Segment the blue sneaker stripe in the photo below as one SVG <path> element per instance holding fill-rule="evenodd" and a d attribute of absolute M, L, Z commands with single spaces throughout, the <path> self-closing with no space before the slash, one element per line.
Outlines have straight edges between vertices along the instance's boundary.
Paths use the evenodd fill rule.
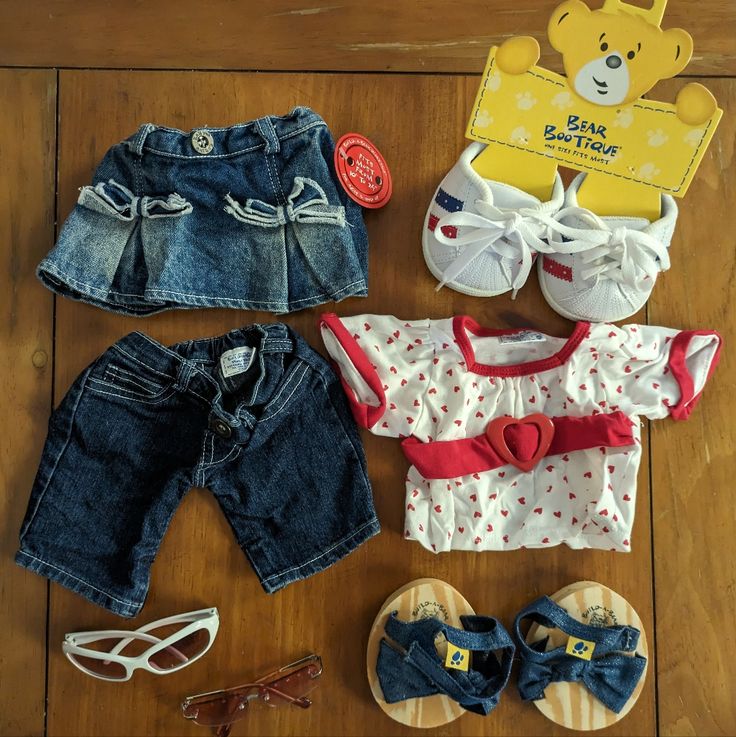
<path fill-rule="evenodd" d="M 452 196 L 439 187 L 435 200 L 436 203 L 448 212 L 454 212 L 461 211 L 463 208 L 464 202 Z"/>

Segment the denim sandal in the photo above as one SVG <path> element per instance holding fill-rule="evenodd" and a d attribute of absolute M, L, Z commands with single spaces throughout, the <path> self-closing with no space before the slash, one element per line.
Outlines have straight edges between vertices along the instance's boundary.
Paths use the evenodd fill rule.
<path fill-rule="evenodd" d="M 629 703 L 646 669 L 647 658 L 638 654 L 631 656 L 622 653 L 636 653 L 641 634 L 638 628 L 624 624 L 600 627 L 600 615 L 592 616 L 594 622 L 598 616 L 599 624 L 584 624 L 573 617 L 563 608 L 547 596 L 536 600 L 518 614 L 514 623 L 514 631 L 519 648 L 520 667 L 517 685 L 521 699 L 537 701 L 547 698 L 546 690 L 550 685 L 562 682 L 580 684 L 610 711 L 618 716 Z M 537 639 L 535 633 L 538 628 L 532 627 L 526 641 L 519 626 L 524 619 L 530 619 L 541 627 L 558 630 L 568 637 L 566 644 L 547 650 L 550 634 Z M 619 597 L 604 587 L 593 583 L 577 590 L 583 597 L 586 591 L 598 592 L 602 589 L 609 594 Z M 578 729 L 592 729 L 602 725 L 577 726 Z M 559 593 L 568 593 L 575 588 L 570 587 Z M 561 599 L 567 603 L 571 595 Z M 598 604 L 592 611 L 603 608 Z"/>
<path fill-rule="evenodd" d="M 501 623 L 491 617 L 472 615 L 460 616 L 463 630 L 450 626 L 433 617 L 407 622 L 399 619 L 394 611 L 386 621 L 385 632 L 389 639 L 381 640 L 376 671 L 386 702 L 391 703 L 443 693 L 469 711 L 486 716 L 497 706 L 501 692 L 508 682 L 515 648 L 512 639 Z M 471 651 L 472 655 L 454 651 L 455 662 L 460 664 L 464 658 L 470 657 L 467 672 L 457 668 L 447 668 L 437 652 L 435 643 L 439 635 L 444 635 L 448 643 L 463 650 Z M 494 653 L 500 649 L 500 658 Z"/>
<path fill-rule="evenodd" d="M 371 692 L 378 706 L 388 717 L 401 724 L 413 728 L 427 729 L 443 727 L 464 715 L 466 711 L 459 703 L 443 693 L 436 691 L 433 695 L 392 702 L 386 700 L 377 671 L 382 644 L 386 637 L 386 627 L 389 620 L 393 617 L 405 622 L 411 622 L 434 618 L 447 625 L 457 628 L 462 628 L 461 616 L 476 616 L 474 609 L 461 593 L 447 583 L 435 578 L 423 578 L 410 581 L 391 594 L 383 603 L 375 618 L 369 634 L 366 653 L 366 669 Z M 446 658 L 447 652 L 453 648 L 441 634 L 435 644 L 440 659 Z M 466 657 L 463 663 L 470 663 L 470 658 Z M 397 643 L 396 648 L 407 649 Z"/>

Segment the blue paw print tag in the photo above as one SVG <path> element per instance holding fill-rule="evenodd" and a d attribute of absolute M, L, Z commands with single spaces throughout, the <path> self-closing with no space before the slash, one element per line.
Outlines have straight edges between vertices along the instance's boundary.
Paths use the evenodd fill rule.
<path fill-rule="evenodd" d="M 595 643 L 587 640 L 577 638 L 570 636 L 567 643 L 566 649 L 566 653 L 585 660 L 591 660 L 595 647 Z"/>
<path fill-rule="evenodd" d="M 469 650 L 458 647 L 449 642 L 447 644 L 447 653 L 445 661 L 445 667 L 461 670 L 467 672 L 469 667 L 469 663 L 470 655 Z"/>

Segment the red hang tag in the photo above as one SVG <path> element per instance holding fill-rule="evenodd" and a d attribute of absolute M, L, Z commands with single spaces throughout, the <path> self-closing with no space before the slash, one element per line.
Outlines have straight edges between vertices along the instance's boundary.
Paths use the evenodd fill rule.
<path fill-rule="evenodd" d="M 384 206 L 390 199 L 392 192 L 392 182 L 391 175 L 385 160 L 374 144 L 365 137 L 356 133 L 347 133 L 340 138 L 335 148 L 334 161 L 338 179 L 350 198 L 365 208 L 376 209 Z"/>

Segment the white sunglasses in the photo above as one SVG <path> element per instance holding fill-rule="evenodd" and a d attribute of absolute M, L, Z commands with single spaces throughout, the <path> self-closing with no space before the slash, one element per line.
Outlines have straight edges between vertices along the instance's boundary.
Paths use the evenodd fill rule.
<path fill-rule="evenodd" d="M 176 671 L 189 665 L 207 652 L 215 639 L 219 626 L 219 613 L 215 607 L 181 614 L 158 620 L 132 631 L 120 630 L 106 630 L 66 634 L 62 647 L 64 654 L 79 669 L 91 676 L 108 681 L 128 681 L 135 670 L 140 669 L 159 675 Z"/>

